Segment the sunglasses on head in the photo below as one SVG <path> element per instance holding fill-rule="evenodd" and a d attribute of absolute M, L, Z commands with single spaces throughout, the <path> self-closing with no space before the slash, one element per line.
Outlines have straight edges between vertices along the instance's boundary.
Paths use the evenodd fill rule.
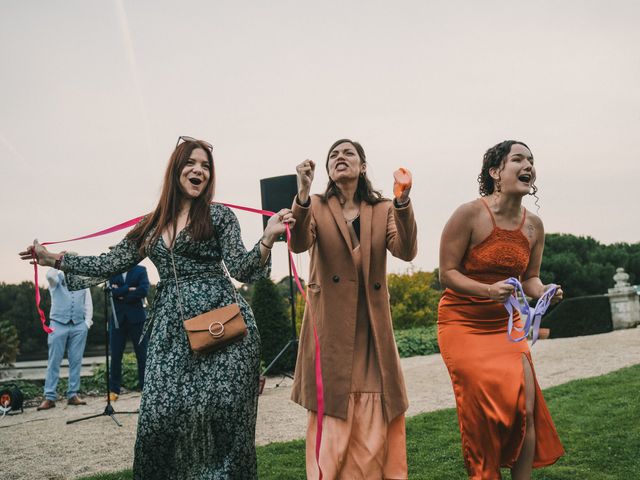
<path fill-rule="evenodd" d="M 199 140 L 189 136 L 179 136 L 176 144 L 176 148 L 181 142 L 193 142 L 202 144 L 208 148 L 212 153 L 213 151 L 213 145 L 210 143 L 203 140 Z"/>

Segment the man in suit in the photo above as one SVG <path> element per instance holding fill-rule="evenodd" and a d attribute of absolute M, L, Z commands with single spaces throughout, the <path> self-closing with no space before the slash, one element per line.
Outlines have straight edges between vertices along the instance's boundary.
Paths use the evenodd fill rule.
<path fill-rule="evenodd" d="M 59 270 L 52 268 L 46 274 L 51 297 L 50 326 L 54 331 L 48 335 L 48 362 L 44 390 L 45 398 L 36 410 L 45 410 L 55 407 L 57 385 L 59 380 L 60 366 L 66 349 L 69 365 L 69 374 L 67 394 L 67 403 L 74 406 L 87 404 L 79 398 L 81 366 L 89 328 L 92 324 L 93 306 L 89 289 L 69 291 L 64 273 Z"/>
<path fill-rule="evenodd" d="M 110 279 L 116 315 L 118 323 L 117 328 L 112 315 L 109 322 L 110 338 L 110 347 L 112 352 L 109 385 L 111 402 L 117 400 L 121 389 L 122 359 L 127 339 L 131 339 L 137 359 L 139 385 L 142 390 L 144 379 L 144 375 L 148 338 L 143 336 L 143 331 L 146 315 L 143 305 L 143 299 L 147 296 L 149 288 L 149 281 L 146 268 L 137 264 L 130 270 L 123 274 L 116 275 Z"/>

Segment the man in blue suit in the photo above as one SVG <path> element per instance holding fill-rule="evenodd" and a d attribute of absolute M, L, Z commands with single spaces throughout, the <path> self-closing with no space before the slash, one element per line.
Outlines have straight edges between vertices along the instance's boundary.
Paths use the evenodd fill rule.
<path fill-rule="evenodd" d="M 111 366 L 109 384 L 111 401 L 116 401 L 121 389 L 122 359 L 127 339 L 131 339 L 137 359 L 139 385 L 142 390 L 144 379 L 144 375 L 148 338 L 142 336 L 146 315 L 143 305 L 143 299 L 147 296 L 149 288 L 149 281 L 146 268 L 137 264 L 126 273 L 114 276 L 110 280 L 118 325 L 117 329 L 112 315 L 109 322 L 111 356 Z"/>

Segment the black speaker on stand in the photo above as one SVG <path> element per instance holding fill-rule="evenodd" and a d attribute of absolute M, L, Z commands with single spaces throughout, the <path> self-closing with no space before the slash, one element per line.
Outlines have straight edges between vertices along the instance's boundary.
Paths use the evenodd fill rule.
<path fill-rule="evenodd" d="M 276 212 L 284 208 L 291 208 L 294 199 L 297 193 L 297 179 L 296 175 L 286 175 L 282 176 L 260 179 L 262 205 L 261 209 Z M 296 356 L 297 352 L 298 341 L 296 331 L 295 306 L 295 299 L 291 261 L 291 256 L 287 254 L 289 270 L 289 296 L 291 323 L 291 338 L 278 354 L 264 370 L 261 374 L 264 376 L 276 365 L 278 361 L 291 348 Z M 263 215 L 263 226 L 266 227 L 268 218 Z M 287 241 L 283 235 L 278 241 Z M 290 374 L 284 374 L 290 378 L 293 378 Z"/>

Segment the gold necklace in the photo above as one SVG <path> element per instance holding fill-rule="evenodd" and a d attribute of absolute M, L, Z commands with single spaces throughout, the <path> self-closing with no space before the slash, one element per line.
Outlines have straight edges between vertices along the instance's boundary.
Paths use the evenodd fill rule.
<path fill-rule="evenodd" d="M 355 216 L 351 217 L 353 218 L 347 219 L 346 216 L 345 218 L 343 213 L 343 218 L 344 218 L 346 223 L 351 223 L 357 219 L 361 213 L 358 211 Z"/>

